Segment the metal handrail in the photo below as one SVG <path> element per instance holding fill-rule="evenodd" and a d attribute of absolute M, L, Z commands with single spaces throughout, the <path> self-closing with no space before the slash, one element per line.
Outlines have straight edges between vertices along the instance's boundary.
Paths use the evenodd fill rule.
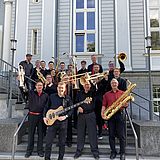
<path fill-rule="evenodd" d="M 150 102 L 150 100 L 141 95 L 134 92 L 131 93 L 141 98 L 142 99 L 147 101 Z M 130 102 L 136 105 L 140 108 L 148 112 L 149 114 L 149 110 L 145 108 L 139 104 L 138 104 L 135 102 Z M 159 110 L 159 115 L 158 115 L 153 112 L 153 115 L 159 118 L 160 121 L 160 112 Z M 157 103 L 152 102 L 154 105 L 159 107 L 160 110 L 160 105 L 156 104 Z"/>
<path fill-rule="evenodd" d="M 139 156 L 138 145 L 138 137 L 134 127 L 130 116 L 127 110 L 125 109 L 126 114 L 128 118 L 130 124 L 134 135 L 135 141 L 136 155 L 136 160 L 139 160 Z"/>
<path fill-rule="evenodd" d="M 29 114 L 30 113 L 27 113 L 20 124 L 15 133 L 14 133 L 12 147 L 12 151 L 11 160 L 14 160 L 15 154 L 15 149 L 17 138 L 18 133 L 19 131 L 22 127 L 22 126 L 27 118 Z"/>

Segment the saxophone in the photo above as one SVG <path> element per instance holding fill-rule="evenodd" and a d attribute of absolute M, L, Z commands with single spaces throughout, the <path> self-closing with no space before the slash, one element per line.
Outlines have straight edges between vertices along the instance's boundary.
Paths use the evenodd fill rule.
<path fill-rule="evenodd" d="M 38 79 L 42 81 L 42 83 L 47 83 L 47 81 L 41 72 L 37 69 L 36 68 L 37 72 Z"/>
<path fill-rule="evenodd" d="M 126 80 L 130 83 L 129 84 L 126 91 L 120 96 L 122 97 L 120 97 L 110 106 L 104 111 L 104 114 L 103 119 L 108 120 L 117 112 L 122 108 L 123 108 L 123 107 L 126 103 L 130 101 L 134 101 L 134 97 L 130 94 L 132 90 L 136 87 L 136 86 L 135 82 L 133 85 L 130 81 Z"/>

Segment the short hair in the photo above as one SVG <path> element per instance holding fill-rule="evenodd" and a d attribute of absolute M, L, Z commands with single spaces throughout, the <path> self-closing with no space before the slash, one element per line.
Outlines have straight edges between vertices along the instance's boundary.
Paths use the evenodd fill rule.
<path fill-rule="evenodd" d="M 112 81 L 117 81 L 115 82 L 119 83 L 117 79 L 115 78 L 113 78 L 110 83 L 112 83 Z"/>
<path fill-rule="evenodd" d="M 109 64 L 112 64 L 113 63 L 114 65 L 114 61 L 109 61 L 108 65 Z"/>
<path fill-rule="evenodd" d="M 91 55 L 91 57 L 96 56 L 96 54 L 92 54 L 94 55 Z"/>
<path fill-rule="evenodd" d="M 49 61 L 48 64 L 54 64 L 54 62 L 53 61 Z"/>
<path fill-rule="evenodd" d="M 86 62 L 87 61 L 83 60 L 82 59 L 81 64 L 84 63 L 86 64 Z"/>
<path fill-rule="evenodd" d="M 95 66 L 99 66 L 100 68 L 100 65 L 98 64 L 94 64 L 93 67 Z"/>
<path fill-rule="evenodd" d="M 41 60 L 42 63 L 47 63 L 43 60 Z"/>
<path fill-rule="evenodd" d="M 50 74 L 48 74 L 44 77 L 51 76 L 52 78 L 52 75 Z"/>
<path fill-rule="evenodd" d="M 65 83 L 62 81 L 58 83 L 58 87 L 60 84 L 61 86 L 64 85 L 66 86 L 66 83 Z"/>
<path fill-rule="evenodd" d="M 65 62 L 60 62 L 60 64 L 65 64 Z"/>
<path fill-rule="evenodd" d="M 43 83 L 39 78 L 37 81 L 36 79 L 36 84 L 35 85 L 39 84 L 37 83 L 42 83 L 43 85 Z"/>
<path fill-rule="evenodd" d="M 120 69 L 118 68 L 114 68 L 114 71 L 117 70 L 120 72 Z"/>

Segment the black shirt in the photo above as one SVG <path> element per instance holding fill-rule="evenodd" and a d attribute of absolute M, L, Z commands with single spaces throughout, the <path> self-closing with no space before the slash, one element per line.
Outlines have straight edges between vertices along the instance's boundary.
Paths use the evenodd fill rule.
<path fill-rule="evenodd" d="M 25 75 L 29 77 L 31 77 L 33 73 L 33 65 L 30 61 L 29 63 L 25 60 L 26 61 L 21 61 L 19 65 L 22 65 L 25 72 Z"/>
<path fill-rule="evenodd" d="M 76 100 L 77 103 L 83 101 L 88 97 L 92 97 L 92 99 L 91 103 L 88 104 L 84 103 L 81 105 L 79 106 L 82 107 L 83 111 L 84 114 L 93 112 L 95 107 L 94 97 L 94 93 L 91 89 L 88 93 L 85 93 L 85 91 L 79 91 L 77 95 Z"/>
<path fill-rule="evenodd" d="M 88 72 L 88 70 L 86 68 L 84 69 L 81 68 L 78 72 L 78 74 L 80 74 Z M 81 84 L 79 80 L 79 86 L 80 90 L 83 90 L 83 86 Z M 82 76 L 77 76 L 77 78 L 80 78 Z"/>
<path fill-rule="evenodd" d="M 36 68 L 37 70 L 36 66 L 33 70 L 33 74 L 32 74 L 31 78 L 36 81 L 37 80 L 39 79 L 37 73 L 37 72 Z"/>
<path fill-rule="evenodd" d="M 124 62 L 118 61 L 120 66 L 120 73 L 124 72 L 125 71 L 125 67 L 123 63 Z M 110 82 L 114 77 L 114 73 L 113 75 L 114 70 L 112 70 L 110 71 L 109 72 L 108 78 Z"/>
<path fill-rule="evenodd" d="M 57 85 L 55 85 L 54 83 L 50 86 L 47 85 L 45 89 L 44 88 L 44 92 L 48 94 L 50 96 L 52 94 L 57 93 Z"/>
<path fill-rule="evenodd" d="M 63 108 L 66 108 L 72 105 L 72 102 L 70 97 L 69 96 L 63 97 L 59 97 L 58 93 L 54 93 L 56 94 L 51 94 L 49 98 L 49 104 L 47 108 L 45 108 L 44 113 L 44 117 L 49 109 L 54 109 L 54 110 L 61 106 L 63 106 Z M 66 113 L 60 114 L 62 115 L 66 115 L 71 116 L 72 114 L 72 110 L 70 110 Z"/>
<path fill-rule="evenodd" d="M 98 64 L 100 68 L 99 73 L 102 73 L 103 71 L 103 69 L 101 65 L 97 63 L 93 64 L 93 63 L 89 65 L 88 68 L 88 72 L 93 72 L 93 66 L 96 64 Z"/>
<path fill-rule="evenodd" d="M 42 92 L 40 96 L 38 95 L 37 91 L 32 91 L 32 90 L 28 92 L 28 104 L 29 110 L 30 112 L 43 113 L 45 107 L 48 106 L 48 102 L 49 98 L 47 94 L 43 92 Z"/>

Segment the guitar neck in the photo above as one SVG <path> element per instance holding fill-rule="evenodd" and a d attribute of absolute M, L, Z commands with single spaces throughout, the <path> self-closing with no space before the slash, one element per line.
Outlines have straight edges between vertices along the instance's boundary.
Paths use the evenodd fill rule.
<path fill-rule="evenodd" d="M 82 101 L 73 105 L 63 109 L 63 110 L 58 112 L 58 116 L 59 115 L 65 112 L 70 110 L 79 106 L 85 102 L 85 101 L 86 100 Z M 56 112 L 56 114 L 57 114 L 57 113 Z"/>

